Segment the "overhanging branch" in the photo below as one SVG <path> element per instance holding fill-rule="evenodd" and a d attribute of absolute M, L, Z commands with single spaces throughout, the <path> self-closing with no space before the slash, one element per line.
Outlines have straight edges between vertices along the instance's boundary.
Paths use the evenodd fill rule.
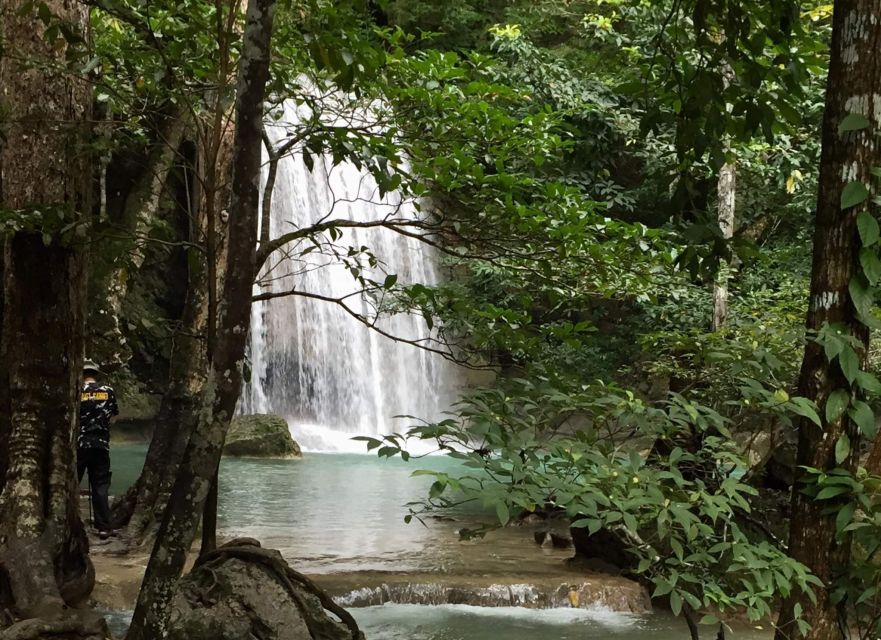
<path fill-rule="evenodd" d="M 252 302 L 260 302 L 280 298 L 294 296 L 317 300 L 328 303 L 334 304 L 342 308 L 344 312 L 380 335 L 396 343 L 407 344 L 442 357 L 449 361 L 461 366 L 475 370 L 489 370 L 494 368 L 489 365 L 479 365 L 469 360 L 458 357 L 450 350 L 445 350 L 430 346 L 427 342 L 441 342 L 430 338 L 409 339 L 393 334 L 377 326 L 375 321 L 355 311 L 345 304 L 345 299 L 356 294 L 350 294 L 339 298 L 293 289 L 284 291 L 259 294 L 252 297 Z"/>

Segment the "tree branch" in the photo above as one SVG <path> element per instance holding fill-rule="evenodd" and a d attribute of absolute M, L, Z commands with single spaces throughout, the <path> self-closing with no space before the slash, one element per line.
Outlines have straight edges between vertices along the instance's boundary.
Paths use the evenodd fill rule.
<path fill-rule="evenodd" d="M 353 310 L 345 304 L 345 299 L 360 292 L 337 298 L 295 289 L 284 291 L 259 294 L 252 297 L 252 302 L 260 302 L 284 297 L 297 296 L 321 301 L 338 305 L 349 315 L 370 329 L 387 338 L 397 343 L 407 344 L 431 353 L 437 354 L 458 365 L 475 370 L 487 370 L 494 369 L 489 365 L 482 365 L 476 364 L 469 360 L 458 357 L 450 350 L 445 350 L 432 347 L 424 343 L 432 341 L 441 343 L 431 338 L 408 339 L 392 334 L 377 326 L 375 321 Z"/>
<path fill-rule="evenodd" d="M 312 235 L 326 231 L 332 228 L 376 228 L 380 227 L 389 228 L 398 232 L 398 228 L 403 226 L 424 227 L 424 222 L 417 220 L 382 219 L 373 221 L 355 221 L 347 219 L 334 219 L 298 229 L 261 244 L 257 251 L 257 266 L 261 268 L 271 254 L 285 245 L 296 240 L 308 237 Z"/>

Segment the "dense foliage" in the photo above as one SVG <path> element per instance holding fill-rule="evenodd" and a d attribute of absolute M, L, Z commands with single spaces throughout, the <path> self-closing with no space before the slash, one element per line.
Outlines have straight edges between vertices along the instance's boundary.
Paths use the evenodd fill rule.
<path fill-rule="evenodd" d="M 466 390 L 446 420 L 411 417 L 401 433 L 363 440 L 381 456 L 409 457 L 408 440 L 428 441 L 463 464 L 459 475 L 437 473 L 425 502 L 412 506 L 410 518 L 476 501 L 488 509 L 485 526 L 464 535 L 482 534 L 529 513 L 565 518 L 582 538 L 611 532 L 628 555 L 626 571 L 690 621 L 717 622 L 745 610 L 752 621 L 772 617 L 780 598 L 808 598 L 825 588 L 865 638 L 881 630 L 881 517 L 875 497 L 881 469 L 874 404 L 881 387 L 858 333 L 880 328 L 873 297 L 881 275 L 872 186 L 854 179 L 842 190 L 840 210 L 854 209 L 859 268 L 847 284 L 858 327 L 841 321 L 805 331 L 833 4 L 758 0 L 575 0 L 571 2 L 285 0 L 278 3 L 266 113 L 285 137 L 264 141 L 267 173 L 285 156 L 351 163 L 372 173 L 381 194 L 393 192 L 416 204 L 420 219 L 385 218 L 381 224 L 433 246 L 450 277 L 434 286 L 366 275 L 384 263 L 369 247 L 349 246 L 345 220 L 317 216 L 314 226 L 259 240 L 257 266 L 319 252 L 346 265 L 374 314 L 354 316 L 375 328 L 380 315 L 409 312 L 423 316 L 432 334 L 417 345 L 491 374 L 490 384 Z M 90 81 L 98 118 L 82 151 L 100 159 L 99 200 L 92 229 L 92 326 L 113 340 L 89 344 L 97 358 L 114 363 L 132 388 L 165 390 L 181 335 L 211 344 L 229 177 L 230 120 L 243 19 L 241 2 L 90 0 L 92 40 L 74 36 L 39 2 L 27 3 L 50 41 L 69 47 L 61 71 Z M 832 584 L 825 584 L 788 553 L 785 517 L 771 517 L 794 491 L 834 513 L 837 542 L 854 550 Z M 87 221 L 52 207 L 0 210 L 3 233 L 34 232 L 69 243 L 86 236 Z M 835 468 L 796 468 L 793 450 L 798 430 L 843 423 L 847 427 L 834 439 Z M 798 393 L 799 364 L 807 345 L 821 345 L 827 362 L 843 382 L 818 403 Z M 720 225 L 721 175 L 736 171 L 736 226 L 730 238 Z M 837 123 L 839 135 L 861 135 L 872 123 L 855 111 Z M 727 322 L 718 331 L 710 329 L 720 283 L 726 285 Z M 302 118 L 284 123 L 284 101 L 296 103 Z M 208 311 L 185 309 L 183 297 L 207 300 Z"/>

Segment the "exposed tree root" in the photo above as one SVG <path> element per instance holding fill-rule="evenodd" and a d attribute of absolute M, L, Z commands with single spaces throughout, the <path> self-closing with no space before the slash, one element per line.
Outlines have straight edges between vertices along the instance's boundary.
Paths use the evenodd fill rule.
<path fill-rule="evenodd" d="M 301 614 L 314 640 L 337 637 L 331 630 L 327 629 L 327 620 L 316 618 L 309 607 L 303 602 L 298 589 L 305 590 L 318 598 L 323 608 L 333 614 L 349 629 L 353 640 L 359 640 L 363 637 L 356 622 L 349 612 L 335 603 L 330 596 L 308 578 L 290 567 L 277 552 L 261 548 L 259 541 L 251 538 L 238 538 L 199 558 L 194 566 L 193 571 L 199 568 L 209 569 L 224 562 L 228 557 L 261 565 L 272 572 L 286 589 L 291 597 L 297 604 Z"/>

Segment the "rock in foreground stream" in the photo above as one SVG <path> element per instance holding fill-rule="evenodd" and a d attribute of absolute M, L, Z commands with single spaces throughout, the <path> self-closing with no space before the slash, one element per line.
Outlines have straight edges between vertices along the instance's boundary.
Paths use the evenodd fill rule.
<path fill-rule="evenodd" d="M 192 572 L 181 581 L 173 605 L 168 636 L 170 640 L 251 640 L 256 638 L 279 640 L 364 640 L 353 618 L 308 579 L 290 568 L 277 551 L 260 548 L 258 542 L 248 539 L 235 540 L 200 559 Z"/>

